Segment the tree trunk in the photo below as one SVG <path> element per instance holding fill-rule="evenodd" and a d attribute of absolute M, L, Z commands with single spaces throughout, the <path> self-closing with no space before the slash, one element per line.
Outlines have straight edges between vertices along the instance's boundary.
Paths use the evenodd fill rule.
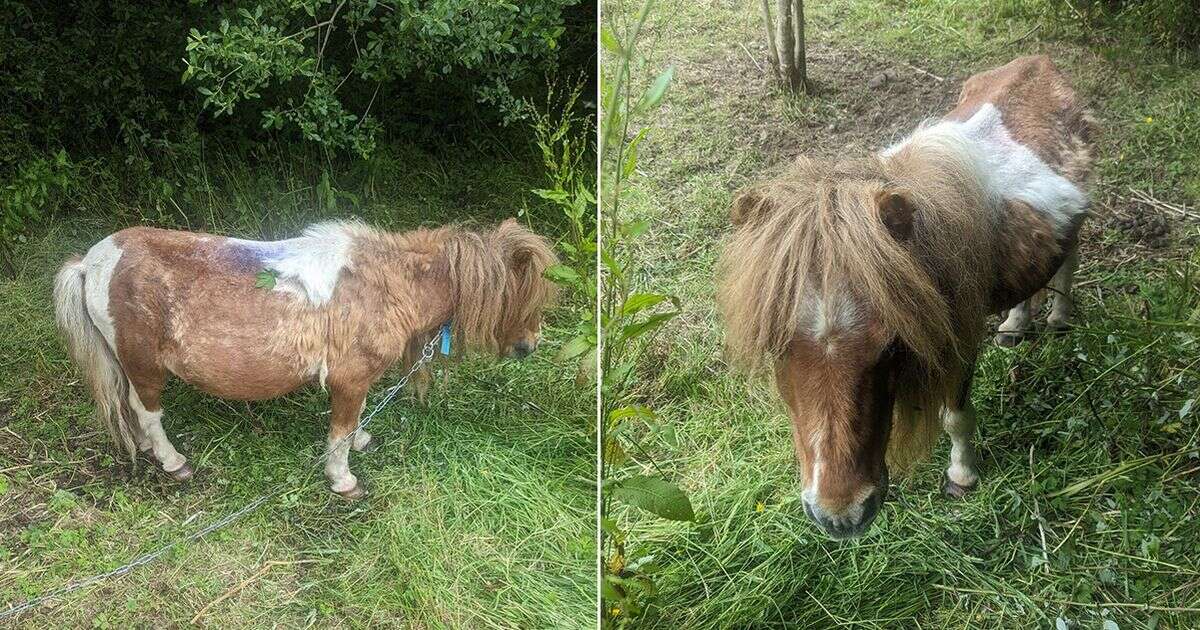
<path fill-rule="evenodd" d="M 779 71 L 788 86 L 793 92 L 797 90 L 796 74 L 795 69 L 794 35 L 792 29 L 792 21 L 791 0 L 777 0 L 777 13 L 778 19 L 776 32 L 778 43 Z"/>
<path fill-rule="evenodd" d="M 803 0 L 792 0 L 792 16 L 794 39 L 794 72 L 797 78 L 798 89 L 807 92 L 808 88 L 806 61 L 805 23 Z M 792 87 L 797 90 L 797 85 Z"/>
<path fill-rule="evenodd" d="M 781 79 L 780 68 L 780 58 L 776 43 L 774 28 L 774 22 L 772 19 L 769 6 L 769 0 L 761 0 L 761 10 L 763 17 L 766 32 L 771 64 L 777 79 Z"/>

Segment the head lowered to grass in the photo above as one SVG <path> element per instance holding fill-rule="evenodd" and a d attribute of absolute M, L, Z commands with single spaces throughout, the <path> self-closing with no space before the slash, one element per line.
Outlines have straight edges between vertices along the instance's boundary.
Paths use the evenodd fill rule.
<path fill-rule="evenodd" d="M 1086 207 L 1085 187 L 1090 163 L 1087 116 L 1048 59 L 1034 56 L 968 79 L 959 106 L 938 123 L 925 126 L 900 144 L 862 159 L 834 162 L 802 158 L 781 176 L 749 188 L 734 199 L 731 216 L 735 231 L 718 264 L 718 301 L 727 330 L 726 343 L 732 361 L 751 370 L 770 369 L 791 416 L 795 451 L 802 464 L 805 512 L 832 537 L 863 534 L 876 516 L 888 487 L 889 466 L 903 468 L 927 452 L 941 420 L 954 443 L 945 489 L 958 497 L 978 481 L 971 438 L 975 422 L 969 394 L 974 362 L 988 313 L 1020 308 L 1064 268 L 1073 269 L 1075 241 Z M 1048 115 L 1063 122 L 1049 131 L 1039 122 Z"/>
<path fill-rule="evenodd" d="M 115 440 L 131 457 L 141 453 L 178 481 L 194 474 L 185 457 L 177 452 L 163 430 L 160 398 L 168 373 L 218 398 L 260 400 L 278 397 L 314 381 L 331 390 L 332 410 L 325 470 L 333 491 L 349 499 L 361 497 L 365 492 L 348 467 L 349 450 L 371 450 L 375 443 L 366 431 L 355 431 L 370 386 L 395 362 L 448 326 L 459 348 L 516 357 L 528 356 L 538 346 L 543 309 L 554 296 L 554 287 L 542 274 L 555 260 L 548 242 L 511 219 L 490 230 L 474 231 L 454 226 L 390 234 L 353 221 L 315 224 L 297 238 L 267 242 L 141 227 L 118 231 L 64 265 L 58 273 L 54 293 L 57 319 L 72 356 L 90 384 L 98 415 Z"/>

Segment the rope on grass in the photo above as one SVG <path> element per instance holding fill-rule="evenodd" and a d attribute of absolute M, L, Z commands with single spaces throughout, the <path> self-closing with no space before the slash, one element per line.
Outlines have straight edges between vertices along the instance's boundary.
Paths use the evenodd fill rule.
<path fill-rule="evenodd" d="M 37 607 L 47 600 L 61 597 L 111 578 L 126 574 L 139 567 L 152 563 L 182 544 L 193 542 L 227 526 L 254 511 L 269 501 L 293 488 L 289 486 L 281 486 L 273 491 L 259 496 L 241 509 L 229 514 L 201 529 L 178 540 L 136 558 L 126 564 L 109 571 L 91 576 L 44 593 L 20 603 L 12 603 L 0 613 L 0 621 Z M 355 429 L 326 450 L 316 461 L 319 466 L 333 450 L 365 428 L 377 413 L 392 401 L 418 370 L 432 360 L 434 352 L 444 333 L 440 330 L 424 347 L 421 355 L 401 378 L 384 392 L 382 397 L 369 414 L 361 418 Z"/>

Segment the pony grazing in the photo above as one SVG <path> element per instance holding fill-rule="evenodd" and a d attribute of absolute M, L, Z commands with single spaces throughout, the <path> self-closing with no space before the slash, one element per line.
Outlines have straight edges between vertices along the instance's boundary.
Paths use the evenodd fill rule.
<path fill-rule="evenodd" d="M 57 274 L 54 292 L 57 320 L 70 352 L 89 383 L 100 420 L 132 460 L 141 451 L 177 481 L 187 480 L 194 472 L 163 431 L 160 398 L 168 373 L 212 395 L 227 399 L 260 400 L 281 396 L 313 381 L 330 390 L 332 407 L 325 472 L 333 491 L 352 500 L 366 494 L 348 466 L 349 450 L 368 451 L 378 443 L 365 431 L 355 431 L 370 386 L 396 361 L 428 341 L 448 322 L 459 347 L 517 357 L 528 355 L 538 346 L 542 311 L 555 290 L 542 274 L 555 260 L 547 242 L 510 218 L 490 231 L 472 232 L 455 226 L 389 234 L 351 221 L 312 225 L 298 239 L 264 242 L 142 227 L 125 229 L 100 241 L 83 257 L 69 260 Z"/>
<path fill-rule="evenodd" d="M 726 325 L 729 358 L 750 370 L 770 368 L 790 413 L 795 451 L 802 464 L 804 510 L 826 533 L 838 539 L 864 533 L 880 508 L 888 486 L 888 465 L 902 468 L 927 452 L 941 425 L 953 441 L 944 490 L 960 497 L 978 481 L 972 437 L 976 420 L 970 397 L 972 373 L 988 315 L 1010 309 L 999 342 L 1014 343 L 1030 324 L 1030 302 L 1048 284 L 1054 292 L 1050 325 L 1065 326 L 1079 230 L 1087 211 L 1094 122 L 1048 57 L 1026 57 L 967 79 L 956 107 L 941 120 L 925 124 L 905 140 L 871 156 L 836 163 L 802 158 L 781 176 L 744 190 L 732 203 L 731 218 L 736 229 L 718 264 L 718 303 Z"/>

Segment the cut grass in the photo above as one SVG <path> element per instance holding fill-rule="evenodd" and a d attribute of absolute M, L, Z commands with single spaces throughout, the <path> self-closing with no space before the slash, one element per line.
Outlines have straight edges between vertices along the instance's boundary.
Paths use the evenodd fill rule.
<path fill-rule="evenodd" d="M 322 212 L 318 162 L 283 154 L 252 170 L 233 158 L 161 176 L 175 191 L 160 198 L 97 178 L 71 201 L 84 209 L 67 221 L 57 221 L 21 248 L 18 279 L 0 281 L 0 526 L 0 609 L 76 579 L 109 570 L 176 540 L 281 487 L 288 490 L 255 512 L 198 542 L 180 546 L 158 562 L 49 603 L 8 622 L 23 627 L 179 626 L 193 620 L 211 627 L 582 627 L 594 614 L 594 582 L 589 565 L 594 553 L 592 394 L 551 358 L 563 339 L 557 326 L 573 324 L 571 296 L 550 316 L 544 349 L 523 363 L 473 359 L 452 368 L 446 388 L 434 388 L 427 406 L 403 396 L 375 418 L 371 431 L 385 443 L 378 453 L 352 455 L 351 466 L 371 492 L 364 501 L 348 504 L 330 493 L 316 461 L 327 426 L 328 396 L 315 388 L 261 404 L 220 401 L 175 382 L 164 395 L 165 427 L 199 471 L 194 482 L 177 487 L 144 465 L 135 472 L 112 461 L 113 448 L 90 419 L 91 404 L 56 335 L 49 293 L 53 274 L 61 262 L 118 228 L 141 221 L 259 238 L 291 234 L 310 221 L 352 214 L 392 230 L 455 221 L 495 222 L 535 202 L 528 190 L 542 186 L 534 158 L 388 146 L 369 196 L 365 178 L 354 180 L 361 206 L 343 196 L 335 208 Z M 534 228 L 553 235 L 560 227 L 547 222 Z"/>
<path fill-rule="evenodd" d="M 1188 628 L 1200 626 L 1200 417 L 1191 402 L 1200 397 L 1197 226 L 1177 221 L 1165 242 L 1144 226 L 1164 224 L 1163 209 L 1132 201 L 1131 190 L 1153 190 L 1155 198 L 1195 206 L 1200 193 L 1200 111 L 1193 96 L 1200 87 L 1200 68 L 1168 64 L 1156 50 L 1086 47 L 1069 39 L 1044 40 L 1024 2 L 838 2 L 809 3 L 810 76 L 818 93 L 789 99 L 770 81 L 756 3 L 675 3 L 658 7 L 645 40 L 658 46 L 642 80 L 674 64 L 675 80 L 649 138 L 639 146 L 639 174 L 625 203 L 630 216 L 651 221 L 636 253 L 648 287 L 680 296 L 686 312 L 646 348 L 639 392 L 675 430 L 677 448 L 648 435 L 644 444 L 660 469 L 687 489 L 700 517 L 695 524 L 669 523 L 629 509 L 620 516 L 634 554 L 653 555 L 659 592 L 638 626 L 704 628 L 748 627 L 979 628 L 1079 627 Z M 981 486 L 964 501 L 950 501 L 938 492 L 949 451 L 945 442 L 911 475 L 898 480 L 868 536 L 841 543 L 826 539 L 803 514 L 786 415 L 771 383 L 738 377 L 720 358 L 721 325 L 714 311 L 712 277 L 731 192 L 805 152 L 833 156 L 877 149 L 952 106 L 963 77 L 1035 51 L 1050 53 L 1095 108 L 1105 130 L 1099 148 L 1095 217 L 1087 227 L 1073 329 L 1065 335 L 1042 336 L 1011 350 L 988 345 L 978 367 L 973 395 L 980 417 Z M 624 473 L 650 472 L 647 459 L 635 456 Z M 892 74 L 882 89 L 867 88 L 868 80 L 886 71 Z M 605 12 L 633 12 L 635 3 L 609 2 Z"/>

